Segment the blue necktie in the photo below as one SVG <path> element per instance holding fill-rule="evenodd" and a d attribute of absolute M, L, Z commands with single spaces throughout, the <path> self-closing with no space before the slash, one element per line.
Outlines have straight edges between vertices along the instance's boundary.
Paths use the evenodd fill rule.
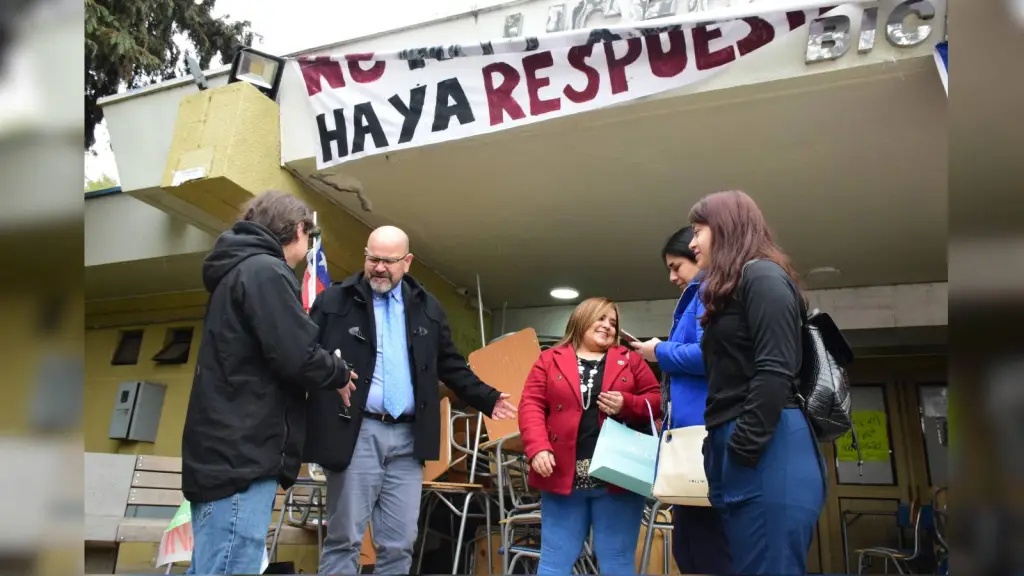
<path fill-rule="evenodd" d="M 383 355 L 384 365 L 383 381 L 384 385 L 383 398 L 385 410 L 396 419 L 404 413 L 409 404 L 408 393 L 408 387 L 411 382 L 411 376 L 409 372 L 408 353 L 404 348 L 398 308 L 392 301 L 392 294 L 387 294 L 385 302 L 386 312 L 384 326 L 384 351 Z"/>

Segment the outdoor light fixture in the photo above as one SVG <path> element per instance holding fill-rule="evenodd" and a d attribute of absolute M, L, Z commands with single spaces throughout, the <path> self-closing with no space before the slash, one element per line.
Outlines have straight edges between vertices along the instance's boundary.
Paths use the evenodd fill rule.
<path fill-rule="evenodd" d="M 275 100 L 279 89 L 285 65 L 285 60 L 247 47 L 239 51 L 233 60 L 228 83 L 243 81 L 251 84 L 272 100 Z"/>
<path fill-rule="evenodd" d="M 550 295 L 554 298 L 564 300 L 571 300 L 575 299 L 579 296 L 579 292 L 573 288 L 563 287 L 555 288 L 550 291 Z"/>
<path fill-rule="evenodd" d="M 185 56 L 186 62 L 189 71 L 193 78 L 196 85 L 200 91 L 208 90 L 208 83 L 200 65 L 195 59 L 188 55 Z"/>

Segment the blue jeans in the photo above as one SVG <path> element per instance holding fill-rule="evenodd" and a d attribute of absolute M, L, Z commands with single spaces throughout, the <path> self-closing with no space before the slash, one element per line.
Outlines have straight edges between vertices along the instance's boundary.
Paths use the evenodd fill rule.
<path fill-rule="evenodd" d="M 728 451 L 727 444 L 736 424 L 734 420 L 710 430 L 706 446 L 705 463 L 711 502 L 722 514 L 731 551 L 733 567 L 737 574 L 806 574 L 806 559 L 825 497 L 823 463 L 805 417 L 799 409 L 784 409 L 774 433 L 756 467 L 751 468 L 737 462 Z"/>
<path fill-rule="evenodd" d="M 609 493 L 606 487 L 590 490 L 575 490 L 567 496 L 541 492 L 541 551 L 538 575 L 567 575 L 572 573 L 572 567 L 578 558 L 591 528 L 594 533 L 594 544 L 601 573 L 619 575 L 636 574 L 636 552 L 644 506 L 644 498 L 631 492 L 621 493 Z"/>
<path fill-rule="evenodd" d="M 256 481 L 245 490 L 223 499 L 204 503 L 191 503 L 192 525 L 194 543 L 192 559 L 187 574 L 260 574 L 266 543 L 267 532 L 271 522 L 278 482 L 275 477 Z"/>

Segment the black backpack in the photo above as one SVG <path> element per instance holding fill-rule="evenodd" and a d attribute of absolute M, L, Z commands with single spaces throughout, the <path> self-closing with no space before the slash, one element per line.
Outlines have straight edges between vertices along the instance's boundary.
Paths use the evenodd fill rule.
<path fill-rule="evenodd" d="M 853 429 L 850 393 L 846 367 L 854 358 L 853 351 L 837 326 L 828 314 L 815 309 L 806 315 L 802 332 L 802 352 L 803 358 L 798 390 L 798 395 L 818 440 L 832 442 Z"/>

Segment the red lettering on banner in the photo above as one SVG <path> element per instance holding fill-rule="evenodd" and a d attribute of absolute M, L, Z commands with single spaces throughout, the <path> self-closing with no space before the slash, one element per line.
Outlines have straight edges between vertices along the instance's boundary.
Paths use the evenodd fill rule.
<path fill-rule="evenodd" d="M 529 100 L 530 116 L 536 116 L 546 113 L 560 110 L 560 101 L 557 97 L 545 100 L 540 98 L 539 93 L 540 89 L 550 85 L 550 78 L 536 76 L 539 70 L 553 66 L 553 58 L 550 50 L 525 56 L 522 61 Z"/>
<path fill-rule="evenodd" d="M 620 59 L 615 56 L 614 47 L 615 42 L 605 42 L 604 47 L 612 90 L 612 94 L 617 94 L 623 92 L 628 91 L 628 81 L 625 72 L 625 67 L 637 60 L 642 52 L 641 38 L 631 38 L 626 41 L 627 47 L 626 54 Z"/>
<path fill-rule="evenodd" d="M 584 73 L 587 78 L 587 84 L 582 90 L 578 90 L 567 84 L 563 90 L 563 94 L 571 101 L 577 104 L 587 102 L 594 99 L 598 93 L 600 85 L 600 74 L 595 68 L 586 63 L 585 59 L 592 56 L 593 44 L 577 46 L 570 49 L 567 56 L 568 62 L 571 67 Z"/>
<path fill-rule="evenodd" d="M 806 23 L 806 17 L 804 11 L 792 11 L 786 13 L 787 20 L 789 25 L 790 31 L 792 31 L 798 28 Z"/>
<path fill-rule="evenodd" d="M 342 70 L 341 63 L 325 56 L 304 60 L 300 60 L 299 64 L 309 97 L 321 93 L 321 79 L 326 80 L 331 89 L 335 89 L 345 87 L 345 82 Z"/>
<path fill-rule="evenodd" d="M 346 55 L 350 75 L 353 81 L 364 84 L 378 80 L 384 74 L 386 63 L 384 60 L 374 62 L 372 66 L 368 69 L 361 68 L 359 62 L 368 61 L 373 61 L 373 53 L 367 53 L 363 54 L 356 54 Z"/>
<path fill-rule="evenodd" d="M 706 25 L 694 27 L 692 31 L 696 64 L 698 70 L 706 70 L 716 68 L 734 61 L 736 57 L 734 47 L 730 45 L 715 51 L 711 53 L 709 45 L 711 41 L 722 37 L 722 30 L 716 27 L 710 28 Z"/>
<path fill-rule="evenodd" d="M 687 64 L 687 50 L 684 33 L 680 30 L 672 30 L 667 33 L 670 48 L 666 51 L 662 43 L 661 35 L 653 35 L 645 37 L 646 46 L 651 70 L 656 77 L 663 78 L 670 78 L 676 76 L 684 70 Z"/>
<path fill-rule="evenodd" d="M 741 57 L 753 51 L 770 43 L 775 37 L 775 29 L 770 23 L 763 19 L 758 17 L 750 17 L 742 19 L 752 28 L 746 37 L 737 42 L 737 47 Z"/>
<path fill-rule="evenodd" d="M 522 107 L 516 102 L 512 94 L 520 79 L 520 74 L 515 68 L 505 62 L 495 62 L 482 68 L 484 87 L 488 104 L 490 119 L 490 125 L 494 126 L 504 122 L 504 112 L 513 120 L 519 120 L 525 117 Z M 496 73 L 502 75 L 501 85 L 495 86 L 493 77 Z"/>
<path fill-rule="evenodd" d="M 192 550 L 193 546 L 193 536 L 181 527 L 176 528 L 166 533 L 164 538 L 162 538 L 163 544 L 162 555 L 167 556 L 181 552 Z"/>

